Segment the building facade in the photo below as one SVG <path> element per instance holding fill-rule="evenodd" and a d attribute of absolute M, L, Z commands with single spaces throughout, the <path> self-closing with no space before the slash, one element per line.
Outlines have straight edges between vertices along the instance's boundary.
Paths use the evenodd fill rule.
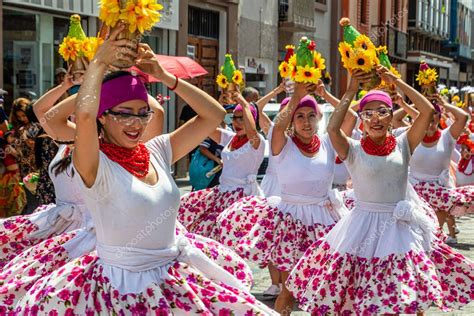
<path fill-rule="evenodd" d="M 63 38 L 67 35 L 70 15 L 79 14 L 82 18 L 82 26 L 86 34 L 93 37 L 97 34 L 101 24 L 98 18 L 99 10 L 99 0 L 5 0 L 0 2 L 0 15 L 3 21 L 0 25 L 0 88 L 5 89 L 8 93 L 4 107 L 8 110 L 11 103 L 15 98 L 28 95 L 30 91 L 39 96 L 54 85 L 54 73 L 56 68 L 67 66 L 58 53 L 59 46 Z M 144 37 L 143 41 L 149 43 L 153 50 L 160 54 L 175 55 L 178 24 L 179 0 L 162 0 L 163 7 L 162 19 L 158 24 L 148 35 Z M 165 127 L 168 131 L 174 129 L 175 113 L 167 113 Z M 151 88 L 153 94 L 166 93 L 160 85 L 154 84 Z"/>

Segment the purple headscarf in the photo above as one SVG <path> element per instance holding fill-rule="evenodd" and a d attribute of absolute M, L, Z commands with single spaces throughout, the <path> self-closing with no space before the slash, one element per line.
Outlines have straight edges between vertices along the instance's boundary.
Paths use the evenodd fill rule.
<path fill-rule="evenodd" d="M 132 75 L 125 75 L 110 80 L 102 84 L 101 91 L 99 109 L 97 116 L 98 117 L 102 116 L 104 112 L 122 103 L 133 100 L 142 100 L 148 104 L 148 94 L 144 85 L 140 79 Z"/>

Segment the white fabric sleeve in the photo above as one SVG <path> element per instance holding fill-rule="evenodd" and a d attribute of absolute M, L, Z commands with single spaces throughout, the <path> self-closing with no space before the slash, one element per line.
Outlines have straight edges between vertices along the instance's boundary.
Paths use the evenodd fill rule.
<path fill-rule="evenodd" d="M 354 163 L 356 159 L 357 154 L 357 150 L 360 150 L 360 141 L 352 139 L 353 138 L 347 138 L 349 145 L 349 147 L 346 159 L 343 162 L 349 165 Z"/>
<path fill-rule="evenodd" d="M 405 160 L 406 158 L 408 162 L 410 159 L 412 154 L 410 148 L 407 135 L 408 135 L 408 132 L 406 131 L 396 137 L 397 143 L 397 145 L 400 149 Z"/>
<path fill-rule="evenodd" d="M 220 129 L 221 135 L 220 143 L 219 144 L 224 147 L 227 145 L 236 133 L 235 132 L 223 129 Z"/>
<path fill-rule="evenodd" d="M 170 170 L 172 162 L 172 149 L 170 141 L 170 134 L 164 134 L 156 137 L 150 140 L 146 144 L 147 148 L 151 151 L 165 170 Z"/>

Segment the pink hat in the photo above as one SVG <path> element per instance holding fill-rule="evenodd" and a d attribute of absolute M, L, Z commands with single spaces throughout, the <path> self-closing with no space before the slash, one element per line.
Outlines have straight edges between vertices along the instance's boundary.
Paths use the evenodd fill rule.
<path fill-rule="evenodd" d="M 142 100 L 148 104 L 148 93 L 142 81 L 138 78 L 132 75 L 125 75 L 109 80 L 102 84 L 100 98 L 99 110 L 97 116 L 98 117 L 102 116 L 104 112 L 122 103 L 133 100 Z"/>
<path fill-rule="evenodd" d="M 362 111 L 366 104 L 373 101 L 377 101 L 385 103 L 385 104 L 391 108 L 393 107 L 392 101 L 390 96 L 385 92 L 380 90 L 371 90 L 360 100 L 359 107 L 359 111 Z"/>
<path fill-rule="evenodd" d="M 308 107 L 313 108 L 317 115 L 321 114 L 318 104 L 314 97 L 310 96 L 311 95 L 307 95 L 301 99 L 296 108 L 294 113 L 293 114 L 293 118 L 297 109 L 304 107 Z M 280 111 L 286 107 L 291 99 L 291 98 L 286 97 L 288 98 L 283 99 L 280 106 Z"/>
<path fill-rule="evenodd" d="M 250 110 L 255 122 L 257 119 L 257 111 L 255 107 L 251 103 L 250 106 Z M 243 111 L 243 108 L 241 104 L 237 104 L 237 105 L 234 109 L 234 113 L 238 111 Z"/>

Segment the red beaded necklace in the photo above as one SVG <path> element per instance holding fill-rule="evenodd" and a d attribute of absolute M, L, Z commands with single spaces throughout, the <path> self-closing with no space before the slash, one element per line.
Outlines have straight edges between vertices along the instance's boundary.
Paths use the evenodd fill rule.
<path fill-rule="evenodd" d="M 139 143 L 136 148 L 132 149 L 127 149 L 113 144 L 101 142 L 100 145 L 100 150 L 107 155 L 108 158 L 115 162 L 116 162 L 133 175 L 139 178 L 143 178 L 148 174 L 149 170 L 150 157 L 150 153 L 148 149 L 143 143 Z"/>
<path fill-rule="evenodd" d="M 431 136 L 425 135 L 425 137 L 423 139 L 423 143 L 427 143 L 429 144 L 435 142 L 439 140 L 441 136 L 441 131 L 439 130 L 437 130 L 436 133 Z"/>
<path fill-rule="evenodd" d="M 392 135 L 390 135 L 385 138 L 384 144 L 380 145 L 377 144 L 369 137 L 368 136 L 361 139 L 361 145 L 363 149 L 367 154 L 377 156 L 386 156 L 393 152 L 396 146 L 396 138 Z"/>
<path fill-rule="evenodd" d="M 304 152 L 311 154 L 314 154 L 318 152 L 320 147 L 320 141 L 319 137 L 315 134 L 314 134 L 311 141 L 307 144 L 303 143 L 295 134 L 291 138 L 298 148 Z"/>
<path fill-rule="evenodd" d="M 471 176 L 474 172 L 472 169 L 470 173 L 466 173 L 465 171 L 470 161 L 471 163 L 471 160 L 474 164 L 474 156 L 473 156 L 469 159 L 463 159 L 462 157 L 458 163 L 458 169 L 459 171 L 467 176 Z"/>
<path fill-rule="evenodd" d="M 335 163 L 337 164 L 341 164 L 344 162 L 338 157 L 340 156 L 336 156 Z"/>
<path fill-rule="evenodd" d="M 239 136 L 235 135 L 232 139 L 231 141 L 230 148 L 233 150 L 237 150 L 247 143 L 249 140 L 247 136 Z"/>

